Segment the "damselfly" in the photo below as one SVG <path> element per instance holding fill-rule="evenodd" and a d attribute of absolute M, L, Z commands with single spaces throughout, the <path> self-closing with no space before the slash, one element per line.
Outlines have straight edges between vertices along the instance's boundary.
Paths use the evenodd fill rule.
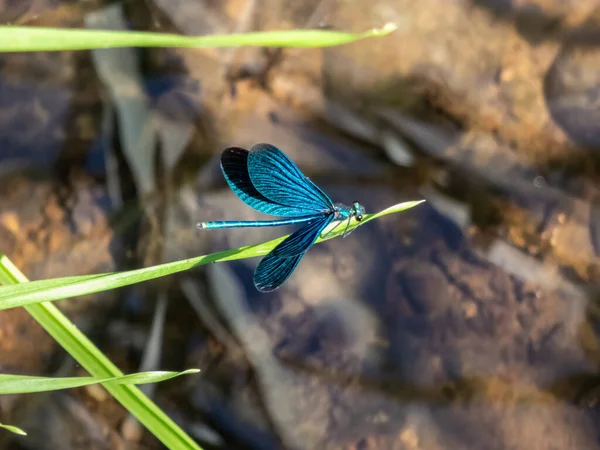
<path fill-rule="evenodd" d="M 260 221 L 223 221 L 201 222 L 196 225 L 198 229 L 204 229 L 280 226 L 298 224 L 305 224 L 279 244 L 261 260 L 256 269 L 253 278 L 256 288 L 261 292 L 269 292 L 281 286 L 293 272 L 304 255 L 329 224 L 334 221 L 347 222 L 343 235 L 347 236 L 352 217 L 361 222 L 366 210 L 359 202 L 353 202 L 351 206 L 333 202 L 325 193 L 302 173 L 298 168 L 282 151 L 270 144 L 257 144 L 249 151 L 243 148 L 233 147 L 224 150 L 221 157 L 221 169 L 228 184 L 233 191 L 244 203 L 262 213 L 287 218 L 278 220 Z"/>

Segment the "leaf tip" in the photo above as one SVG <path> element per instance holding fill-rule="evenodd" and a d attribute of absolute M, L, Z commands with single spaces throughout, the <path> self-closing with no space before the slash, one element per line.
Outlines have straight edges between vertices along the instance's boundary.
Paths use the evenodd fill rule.
<path fill-rule="evenodd" d="M 395 23 L 391 22 L 389 22 L 382 27 L 380 28 L 376 28 L 371 31 L 372 36 L 384 36 L 389 34 L 398 29 L 398 27 Z"/>
<path fill-rule="evenodd" d="M 23 430 L 17 427 L 9 425 L 0 424 L 0 428 L 2 428 L 6 430 L 15 434 L 23 436 L 27 436 L 27 433 Z"/>

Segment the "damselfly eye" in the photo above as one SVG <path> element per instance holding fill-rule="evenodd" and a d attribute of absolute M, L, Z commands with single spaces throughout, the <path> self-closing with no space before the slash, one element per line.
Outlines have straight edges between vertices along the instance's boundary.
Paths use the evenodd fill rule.
<path fill-rule="evenodd" d="M 356 216 L 356 219 L 358 222 L 362 221 L 363 217 L 363 216 L 364 215 L 360 214 Z"/>

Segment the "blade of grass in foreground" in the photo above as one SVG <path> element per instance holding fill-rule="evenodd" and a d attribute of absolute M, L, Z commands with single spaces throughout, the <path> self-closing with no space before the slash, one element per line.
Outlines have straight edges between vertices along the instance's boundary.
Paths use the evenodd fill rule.
<path fill-rule="evenodd" d="M 171 47 L 202 48 L 252 46 L 285 47 L 320 47 L 341 45 L 367 38 L 387 35 L 396 29 L 395 24 L 387 24 L 383 28 L 370 30 L 362 33 L 350 33 L 327 30 L 302 30 L 257 32 L 241 34 L 198 36 L 187 36 L 172 34 L 147 32 L 49 28 L 45 27 L 0 26 L 0 52 L 58 51 L 63 50 L 82 50 L 125 47 Z"/>
<path fill-rule="evenodd" d="M 40 325 L 77 361 L 93 376 L 107 378 L 123 376 L 122 372 L 54 305 L 47 302 L 25 306 L 25 308 Z M 201 450 L 194 440 L 190 437 L 135 385 L 121 385 L 108 383 L 103 385 L 111 394 L 115 398 L 170 450 Z M 5 285 L 1 289 L 11 288 L 19 283 L 27 283 L 28 279 L 18 270 L 6 256 L 0 255 L 0 282 Z"/>
<path fill-rule="evenodd" d="M 17 427 L 9 425 L 1 424 L 0 422 L 0 428 L 4 429 L 18 435 L 26 436 L 27 434 L 25 431 Z"/>
<path fill-rule="evenodd" d="M 3 374 L 0 374 L 0 395 L 13 394 L 19 394 L 52 391 L 64 389 L 69 389 L 101 383 L 105 384 L 124 385 L 135 385 L 160 382 L 174 378 L 182 375 L 198 373 L 199 369 L 191 369 L 181 372 L 164 371 L 142 372 L 128 375 L 113 377 L 64 377 L 58 378 Z"/>
<path fill-rule="evenodd" d="M 125 272 L 70 277 L 35 281 L 19 285 L 0 287 L 0 310 L 29 305 L 46 301 L 51 301 L 94 293 L 129 285 L 187 270 L 203 264 L 241 259 L 262 256 L 268 253 L 280 242 L 288 236 L 284 236 L 273 240 L 259 244 L 159 265 Z M 425 200 L 402 203 L 388 208 L 376 214 L 366 214 L 361 223 L 353 222 L 350 226 L 350 230 L 377 218 L 390 214 L 400 212 L 416 206 Z M 332 232 L 325 239 L 319 238 L 317 243 L 339 236 L 344 231 L 342 226 L 339 231 Z M 338 224 L 333 224 L 322 233 L 326 235 L 331 228 L 335 228 Z M 4 256 L 0 256 L 0 265 Z"/>

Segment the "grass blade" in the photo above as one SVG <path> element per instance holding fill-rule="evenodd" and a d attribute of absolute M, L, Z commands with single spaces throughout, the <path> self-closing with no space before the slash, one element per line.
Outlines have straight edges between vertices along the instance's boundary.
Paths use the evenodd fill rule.
<path fill-rule="evenodd" d="M 123 272 L 81 276 L 35 281 L 19 285 L 7 286 L 0 287 L 0 310 L 29 305 L 46 301 L 52 301 L 109 290 L 161 277 L 190 269 L 204 264 L 242 259 L 267 255 L 287 235 L 273 240 L 259 244 L 178 261 L 135 270 Z M 423 202 L 423 200 L 397 204 L 376 214 L 367 214 L 359 224 L 355 222 L 350 225 L 350 229 L 361 226 L 370 221 L 391 214 L 407 210 Z M 342 234 L 344 227 L 340 227 L 339 231 L 332 232 L 325 239 L 319 238 L 316 243 L 327 240 Z M 0 265 L 6 256 L 0 255 Z M 323 234 L 327 234 L 330 228 L 325 230 Z M 332 229 L 337 225 L 333 224 Z"/>
<path fill-rule="evenodd" d="M 135 385 L 160 382 L 183 375 L 198 373 L 199 369 L 191 369 L 181 372 L 162 371 L 146 372 L 142 372 L 128 375 L 113 377 L 64 377 L 58 378 L 16 375 L 0 374 L 0 395 L 13 394 L 19 394 L 52 391 L 64 389 L 69 389 L 101 383 L 105 384 L 124 385 Z"/>
<path fill-rule="evenodd" d="M 113 31 L 82 29 L 65 29 L 44 27 L 12 26 L 0 26 L 0 52 L 58 51 L 63 50 L 82 50 L 125 47 L 157 47 L 202 48 L 252 46 L 285 47 L 320 47 L 341 45 L 367 38 L 387 35 L 396 29 L 395 24 L 388 24 L 382 28 L 370 30 L 362 33 L 350 33 L 327 30 L 302 30 L 257 32 L 241 34 L 201 36 L 192 37 L 174 34 L 128 31 Z"/>
<path fill-rule="evenodd" d="M 0 428 L 4 429 L 18 435 L 26 436 L 27 434 L 25 431 L 17 427 L 9 425 L 1 424 L 0 422 Z"/>
<path fill-rule="evenodd" d="M 32 304 L 24 307 L 30 315 L 76 360 L 93 376 L 106 378 L 123 376 L 123 374 L 63 313 L 51 303 L 44 302 L 37 304 Z M 170 450 L 201 450 L 194 440 L 190 437 L 135 385 L 121 385 L 108 383 L 103 385 L 111 394 L 120 403 L 133 415 Z M 0 258 L 0 282 L 5 285 L 16 285 L 20 283 L 27 283 L 28 279 L 16 268 L 8 258 L 3 255 Z M 4 286 L 0 289 L 10 288 L 15 286 Z M 86 276 L 87 280 L 96 276 Z"/>

